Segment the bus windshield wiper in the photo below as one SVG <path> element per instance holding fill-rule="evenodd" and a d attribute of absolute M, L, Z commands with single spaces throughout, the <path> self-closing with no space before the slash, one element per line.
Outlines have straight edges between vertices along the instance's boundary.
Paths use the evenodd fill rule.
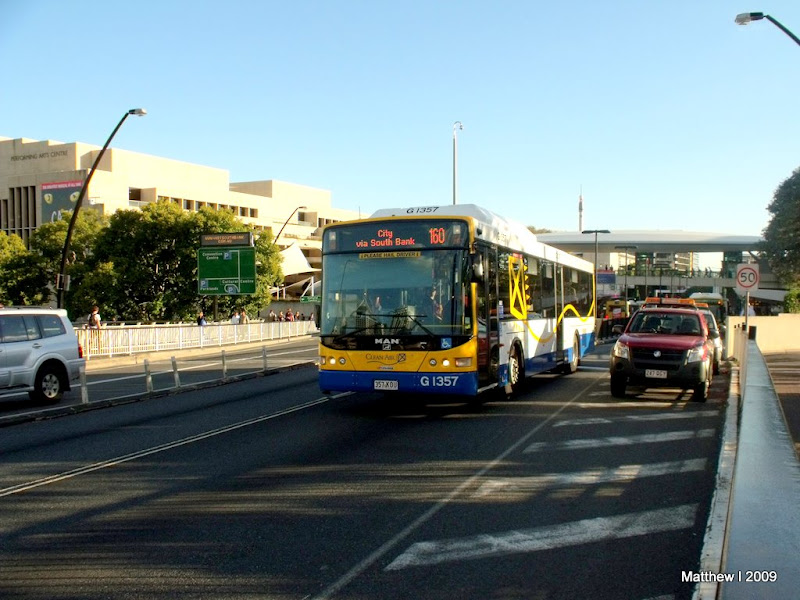
<path fill-rule="evenodd" d="M 421 315 L 403 314 L 401 315 L 395 315 L 395 318 L 406 319 L 412 322 L 416 325 L 420 327 L 427 335 L 434 337 L 437 335 L 416 318 L 419 317 L 426 317 L 428 316 L 423 314 Z M 404 328 L 399 325 L 391 329 L 400 330 Z"/>

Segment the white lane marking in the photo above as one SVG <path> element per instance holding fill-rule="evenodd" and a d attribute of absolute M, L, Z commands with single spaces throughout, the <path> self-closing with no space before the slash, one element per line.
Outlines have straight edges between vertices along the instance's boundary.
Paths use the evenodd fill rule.
<path fill-rule="evenodd" d="M 329 397 L 323 397 L 267 415 L 265 415 L 212 430 L 128 454 L 91 464 L 68 471 L 9 487 L 0 489 L 0 497 L 8 496 L 96 471 L 193 443 L 256 424 L 310 408 L 330 401 Z"/>
<path fill-rule="evenodd" d="M 498 456 L 474 474 L 466 479 L 446 496 L 429 509 L 394 536 L 357 564 L 341 577 L 311 600 L 327 600 L 364 572 L 401 542 L 429 520 L 483 476 L 498 465 L 521 446 L 559 415 L 564 410 L 572 405 L 591 388 L 596 384 L 598 380 L 593 380 L 568 401 L 555 410 L 552 414 L 512 444 Z"/>
<path fill-rule="evenodd" d="M 397 570 L 414 566 L 432 565 L 447 562 L 540 551 L 664 532 L 691 528 L 694 523 L 697 504 L 674 507 L 608 517 L 601 517 L 530 529 L 518 530 L 495 534 L 486 534 L 456 539 L 415 543 L 386 567 L 386 570 Z"/>
<path fill-rule="evenodd" d="M 706 459 L 699 458 L 680 461 L 674 461 L 646 464 L 631 464 L 608 468 L 600 468 L 570 473 L 553 473 L 536 476 L 512 478 L 500 478 L 488 480 L 474 493 L 473 497 L 483 497 L 496 493 L 507 492 L 528 492 L 540 490 L 550 487 L 578 485 L 590 485 L 621 482 L 629 482 L 639 478 L 703 471 L 706 466 Z"/>
<path fill-rule="evenodd" d="M 600 417 L 563 420 L 553 426 L 555 427 L 586 425 L 606 424 L 623 421 L 650 421 L 673 420 L 684 419 L 707 418 L 718 416 L 718 411 L 708 410 L 709 411 L 687 412 L 676 412 L 660 413 L 645 415 L 628 415 L 620 417 L 610 417 L 606 418 Z"/>
<path fill-rule="evenodd" d="M 546 449 L 561 450 L 576 450 L 650 443 L 660 443 L 699 438 L 706 438 L 714 435 L 714 428 L 695 431 L 690 430 L 669 432 L 657 434 L 648 434 L 620 437 L 622 436 L 610 436 L 601 438 L 585 439 L 577 439 L 554 443 L 540 442 L 529 445 L 523 452 L 528 454 Z"/>

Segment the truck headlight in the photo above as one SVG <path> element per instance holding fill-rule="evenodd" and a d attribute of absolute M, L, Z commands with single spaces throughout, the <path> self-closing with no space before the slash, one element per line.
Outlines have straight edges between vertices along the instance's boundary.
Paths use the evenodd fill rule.
<path fill-rule="evenodd" d="M 629 348 L 627 344 L 617 341 L 614 346 L 612 353 L 612 355 L 616 357 L 625 359 L 629 359 Z"/>
<path fill-rule="evenodd" d="M 706 350 L 705 345 L 701 344 L 694 347 L 688 351 L 687 356 L 687 363 L 702 362 L 706 357 Z"/>

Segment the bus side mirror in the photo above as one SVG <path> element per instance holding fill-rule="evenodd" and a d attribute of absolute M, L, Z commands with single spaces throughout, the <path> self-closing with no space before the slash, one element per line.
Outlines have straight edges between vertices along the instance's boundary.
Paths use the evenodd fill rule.
<path fill-rule="evenodd" d="M 471 274 L 473 282 L 482 282 L 484 278 L 484 266 L 482 256 L 479 254 L 472 254 L 471 257 Z"/>

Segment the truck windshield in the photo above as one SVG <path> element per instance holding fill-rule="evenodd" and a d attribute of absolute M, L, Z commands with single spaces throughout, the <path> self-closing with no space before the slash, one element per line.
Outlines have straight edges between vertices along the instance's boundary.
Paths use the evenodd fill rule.
<path fill-rule="evenodd" d="M 640 311 L 634 317 L 629 326 L 628 333 L 651 333 L 682 335 L 700 335 L 702 330 L 699 318 L 697 315 L 687 311 L 685 314 L 669 313 L 664 313 L 652 311 Z"/>
<path fill-rule="evenodd" d="M 465 249 L 447 249 L 443 250 L 418 250 L 403 252 L 330 254 L 323 258 L 324 273 L 320 330 L 321 336 L 366 336 L 380 334 L 411 336 L 453 336 L 468 335 L 472 329 L 467 303 L 467 253 Z"/>

